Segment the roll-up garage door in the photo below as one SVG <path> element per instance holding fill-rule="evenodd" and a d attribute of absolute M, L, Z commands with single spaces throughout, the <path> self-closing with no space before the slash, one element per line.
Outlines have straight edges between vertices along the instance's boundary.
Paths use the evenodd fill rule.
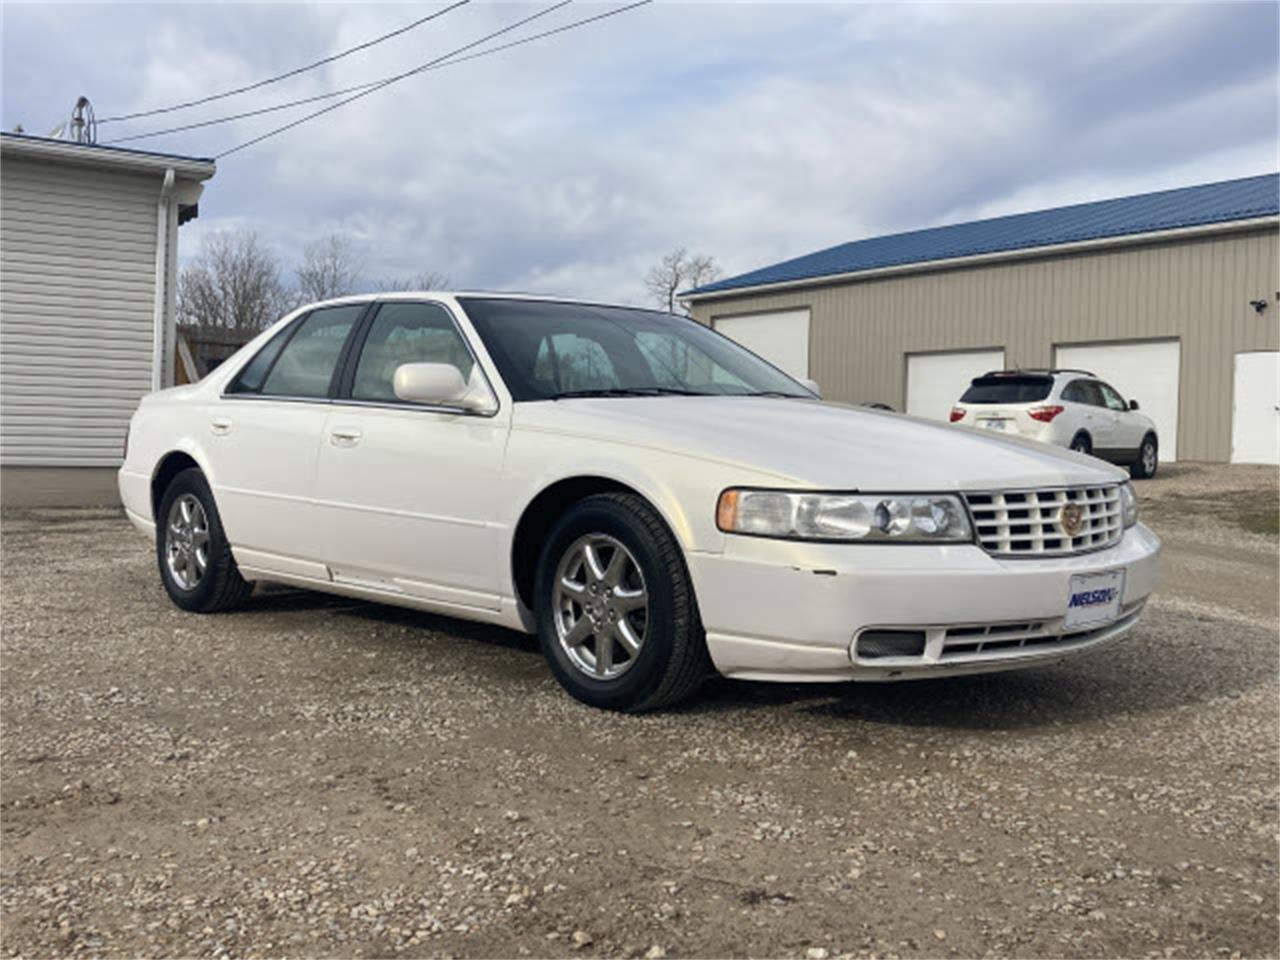
<path fill-rule="evenodd" d="M 1158 434 L 1161 462 L 1173 462 L 1176 458 L 1179 389 L 1180 343 L 1174 340 L 1116 343 L 1099 343 L 1059 346 L 1055 350 L 1055 367 L 1087 369 L 1113 387 L 1127 400 L 1137 400 L 1141 411 L 1154 422 Z"/>
<path fill-rule="evenodd" d="M 1005 357 L 1003 349 L 911 354 L 907 355 L 907 381 L 906 412 L 913 415 L 946 421 L 953 406 L 975 378 L 990 371 L 1004 369 Z"/>
<path fill-rule="evenodd" d="M 808 309 L 800 309 L 713 318 L 713 328 L 734 340 L 795 378 L 809 378 L 809 332 L 810 318 Z"/>

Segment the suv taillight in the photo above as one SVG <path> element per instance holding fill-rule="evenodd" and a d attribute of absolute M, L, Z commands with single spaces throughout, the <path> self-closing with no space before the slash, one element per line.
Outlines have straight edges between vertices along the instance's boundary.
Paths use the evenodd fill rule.
<path fill-rule="evenodd" d="M 1063 412 L 1064 407 L 1059 405 L 1049 405 L 1033 408 L 1028 411 L 1028 415 L 1035 420 L 1047 423 L 1051 422 L 1058 415 Z"/>
<path fill-rule="evenodd" d="M 965 416 L 967 411 L 962 408 L 953 407 L 950 412 L 950 422 L 956 422 L 962 420 Z"/>

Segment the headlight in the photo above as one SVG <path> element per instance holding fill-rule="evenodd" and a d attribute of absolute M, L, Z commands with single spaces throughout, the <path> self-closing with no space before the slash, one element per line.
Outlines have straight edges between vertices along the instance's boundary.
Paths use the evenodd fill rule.
<path fill-rule="evenodd" d="M 730 489 L 721 494 L 717 507 L 717 526 L 724 532 L 788 539 L 833 541 L 912 542 L 968 542 L 973 538 L 966 512 L 958 497 L 947 495 L 913 494 L 845 494 L 748 489 Z"/>
<path fill-rule="evenodd" d="M 1120 488 L 1120 498 L 1123 527 L 1127 529 L 1137 524 L 1138 506 L 1136 495 L 1130 482 L 1124 482 Z"/>

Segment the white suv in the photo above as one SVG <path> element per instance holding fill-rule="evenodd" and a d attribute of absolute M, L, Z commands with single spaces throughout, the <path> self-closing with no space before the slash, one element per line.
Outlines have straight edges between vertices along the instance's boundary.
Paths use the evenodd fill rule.
<path fill-rule="evenodd" d="M 1116 390 L 1088 371 L 1067 369 L 992 371 L 975 379 L 951 411 L 951 422 L 1019 435 L 1042 442 L 1063 446 L 1128 467 L 1134 479 L 1153 477 L 1158 465 L 1158 437 L 1153 420 L 1140 413 L 1136 399 L 1126 402 Z"/>

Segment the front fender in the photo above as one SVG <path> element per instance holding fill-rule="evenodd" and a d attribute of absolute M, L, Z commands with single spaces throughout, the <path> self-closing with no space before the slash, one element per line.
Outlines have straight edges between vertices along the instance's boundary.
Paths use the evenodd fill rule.
<path fill-rule="evenodd" d="M 721 491 L 730 486 L 760 484 L 776 481 L 776 477 L 701 458 L 595 438 L 516 429 L 511 432 L 504 469 L 509 489 L 507 524 L 512 531 L 529 504 L 542 492 L 560 481 L 588 477 L 602 478 L 630 488 L 646 498 L 659 512 L 684 550 L 717 553 L 723 550 L 724 536 L 715 526 L 716 501 Z"/>

